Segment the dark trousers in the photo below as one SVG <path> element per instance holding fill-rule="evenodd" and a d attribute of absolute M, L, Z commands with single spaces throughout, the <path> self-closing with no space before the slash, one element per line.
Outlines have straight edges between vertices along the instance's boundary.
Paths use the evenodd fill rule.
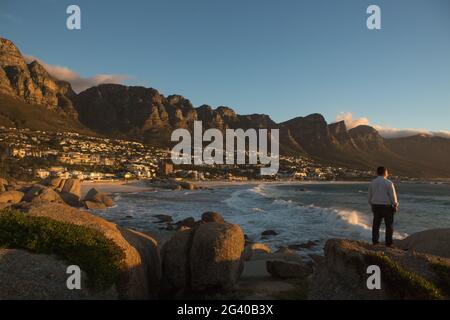
<path fill-rule="evenodd" d="M 372 242 L 375 244 L 379 242 L 379 231 L 382 220 L 384 219 L 385 224 L 386 228 L 385 241 L 386 245 L 392 245 L 393 241 L 393 230 L 394 216 L 395 210 L 392 206 L 372 205 L 372 211 L 374 215 L 373 221 L 372 234 Z"/>

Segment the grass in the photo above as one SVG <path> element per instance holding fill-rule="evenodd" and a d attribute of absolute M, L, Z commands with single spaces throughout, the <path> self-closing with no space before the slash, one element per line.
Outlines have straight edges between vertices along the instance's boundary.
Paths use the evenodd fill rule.
<path fill-rule="evenodd" d="M 77 265 L 88 274 L 87 286 L 94 291 L 108 289 L 119 280 L 120 273 L 123 269 L 124 253 L 114 242 L 106 238 L 98 231 L 84 227 L 57 221 L 43 217 L 31 217 L 20 212 L 9 210 L 1 210 L 0 215 L 0 247 L 14 249 L 23 249 L 33 253 L 53 255 L 71 264 Z"/>
<path fill-rule="evenodd" d="M 431 266 L 438 279 L 437 282 L 440 287 L 445 293 L 449 298 L 450 296 L 450 266 L 447 265 L 442 263 L 436 262 L 432 263 L 431 262 Z"/>
<path fill-rule="evenodd" d="M 367 253 L 364 258 L 366 263 L 372 265 L 378 265 L 381 270 L 383 279 L 386 286 L 386 291 L 396 299 L 418 299 L 422 300 L 439 299 L 444 299 L 445 297 L 442 291 L 435 284 L 412 272 L 406 270 L 383 254 L 377 253 Z"/>

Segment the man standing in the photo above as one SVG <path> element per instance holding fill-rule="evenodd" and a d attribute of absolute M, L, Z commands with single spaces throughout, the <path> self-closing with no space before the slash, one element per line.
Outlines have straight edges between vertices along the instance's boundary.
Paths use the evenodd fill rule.
<path fill-rule="evenodd" d="M 391 181 L 387 179 L 388 175 L 388 170 L 384 167 L 378 167 L 377 170 L 378 177 L 372 181 L 369 186 L 369 193 L 368 197 L 369 203 L 372 207 L 372 211 L 374 215 L 372 231 L 372 241 L 374 245 L 379 243 L 379 231 L 382 220 L 384 219 L 386 229 L 385 242 L 388 247 L 392 246 L 393 242 L 393 229 L 394 215 L 398 208 L 398 204 L 396 192 L 394 185 Z"/>

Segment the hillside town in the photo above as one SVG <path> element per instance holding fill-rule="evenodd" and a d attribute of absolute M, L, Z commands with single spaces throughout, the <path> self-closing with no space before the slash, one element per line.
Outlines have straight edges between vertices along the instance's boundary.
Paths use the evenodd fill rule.
<path fill-rule="evenodd" d="M 372 172 L 353 169 L 321 165 L 312 159 L 305 157 L 280 157 L 280 169 L 276 176 L 264 177 L 259 175 L 260 165 L 179 165 L 174 167 L 170 159 L 170 150 L 151 147 L 139 142 L 82 135 L 78 133 L 66 132 L 60 132 L 56 133 L 23 129 L 0 127 L 0 144 L 2 148 L 2 171 L 7 170 L 4 163 L 14 163 L 20 170 L 15 170 L 9 175 L 22 171 L 36 179 L 44 179 L 50 176 L 57 176 L 63 178 L 76 178 L 82 180 L 108 180 L 151 179 L 162 177 L 184 178 L 194 180 L 221 180 L 244 181 L 255 179 L 278 180 L 364 180 L 372 176 Z M 8 175 L 8 171 L 1 174 Z"/>

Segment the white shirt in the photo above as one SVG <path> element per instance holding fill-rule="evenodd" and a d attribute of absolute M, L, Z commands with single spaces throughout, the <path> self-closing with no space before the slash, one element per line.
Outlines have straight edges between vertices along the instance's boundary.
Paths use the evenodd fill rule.
<path fill-rule="evenodd" d="M 372 180 L 369 186 L 368 199 L 370 205 L 392 205 L 397 206 L 398 204 L 396 192 L 394 185 L 391 181 L 384 177 L 380 176 L 373 180 Z"/>

